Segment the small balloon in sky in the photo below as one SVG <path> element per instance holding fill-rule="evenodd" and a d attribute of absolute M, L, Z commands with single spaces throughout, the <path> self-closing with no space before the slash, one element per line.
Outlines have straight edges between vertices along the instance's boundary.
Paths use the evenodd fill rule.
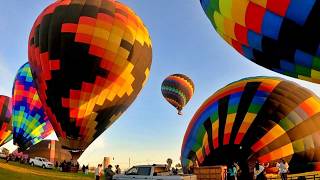
<path fill-rule="evenodd" d="M 182 116 L 182 110 L 192 97 L 194 93 L 194 84 L 192 80 L 188 77 L 186 75 L 180 74 L 174 74 L 169 76 L 162 82 L 161 91 L 165 99 L 173 106 L 178 110 L 178 114 Z"/>

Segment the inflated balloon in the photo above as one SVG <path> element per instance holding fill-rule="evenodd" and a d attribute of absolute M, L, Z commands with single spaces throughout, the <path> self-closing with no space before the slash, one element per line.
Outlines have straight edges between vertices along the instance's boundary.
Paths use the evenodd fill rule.
<path fill-rule="evenodd" d="M 255 63 L 279 73 L 293 77 L 317 83 L 320 83 L 320 28 L 319 24 L 320 20 L 320 1 L 316 0 L 306 0 L 302 1 L 296 0 L 286 0 L 282 1 L 270 0 L 238 0 L 234 1 L 226 0 L 200 0 L 202 7 L 216 30 L 231 46 L 243 55 Z"/>
<path fill-rule="evenodd" d="M 48 117 L 45 112 L 36 89 L 29 64 L 30 63 L 26 63 L 19 69 L 14 82 L 12 98 L 12 114 L 13 134 L 13 138 L 14 142 L 21 150 L 25 150 L 31 146 L 39 142 L 45 138 L 49 135 L 54 132 L 54 131 Z"/>
<path fill-rule="evenodd" d="M 6 96 L 0 95 L 0 146 L 1 146 L 11 140 L 12 138 L 11 133 L 12 135 L 12 122 L 11 124 L 12 111 L 11 109 L 12 107 L 10 98 Z"/>
<path fill-rule="evenodd" d="M 162 93 L 165 99 L 178 110 L 178 114 L 181 115 L 181 112 L 185 105 L 186 105 L 193 95 L 194 91 L 194 84 L 192 80 L 188 77 L 186 75 L 180 74 L 175 74 L 168 76 L 163 82 L 161 88 Z"/>
<path fill-rule="evenodd" d="M 113 0 L 61 0 L 52 4 L 41 13 L 35 22 L 29 38 L 29 61 L 40 98 L 63 147 L 72 150 L 83 150 L 121 115 L 135 99 L 148 78 L 152 59 L 152 47 L 150 38 L 147 30 L 140 18 L 128 7 Z"/>
<path fill-rule="evenodd" d="M 290 164 L 290 172 L 303 172 L 316 170 L 320 170 L 320 127 L 320 99 L 308 89 L 302 87 L 295 83 L 278 78 L 268 77 L 254 77 L 241 80 L 228 85 L 215 93 L 202 104 L 193 117 L 185 134 L 182 147 L 181 156 L 182 165 L 186 169 L 194 164 L 201 166 L 206 166 L 228 164 L 237 161 L 240 163 L 241 169 L 249 174 L 249 170 L 253 170 L 255 161 L 266 162 L 273 164 L 283 157 Z"/>

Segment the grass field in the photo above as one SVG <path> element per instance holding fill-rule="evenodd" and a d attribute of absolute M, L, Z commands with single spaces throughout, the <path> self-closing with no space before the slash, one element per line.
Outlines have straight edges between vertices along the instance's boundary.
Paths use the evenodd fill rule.
<path fill-rule="evenodd" d="M 62 172 L 52 169 L 53 170 L 48 169 L 44 169 L 37 167 L 31 167 L 31 166 L 13 162 L 6 163 L 4 160 L 0 160 L 0 179 L 3 180 L 16 180 L 14 179 L 31 180 L 62 180 L 69 179 L 90 180 L 94 179 L 94 174 L 90 173 L 86 175 L 81 172 L 77 173 L 68 173 Z"/>

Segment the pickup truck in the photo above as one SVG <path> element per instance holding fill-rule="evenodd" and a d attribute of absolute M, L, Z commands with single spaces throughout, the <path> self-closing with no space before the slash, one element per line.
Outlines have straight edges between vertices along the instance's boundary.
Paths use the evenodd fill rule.
<path fill-rule="evenodd" d="M 41 167 L 45 169 L 45 168 L 52 169 L 54 167 L 53 163 L 49 162 L 46 158 L 36 157 L 35 158 L 31 158 L 29 161 L 29 164 L 32 166 L 37 166 Z"/>
<path fill-rule="evenodd" d="M 126 171 L 124 175 L 115 175 L 113 176 L 113 180 L 128 180 L 132 179 L 137 180 L 195 180 L 197 179 L 196 175 L 174 175 L 166 169 L 166 165 L 159 165 L 155 164 L 153 165 L 144 165 L 134 166 L 127 171 Z"/>

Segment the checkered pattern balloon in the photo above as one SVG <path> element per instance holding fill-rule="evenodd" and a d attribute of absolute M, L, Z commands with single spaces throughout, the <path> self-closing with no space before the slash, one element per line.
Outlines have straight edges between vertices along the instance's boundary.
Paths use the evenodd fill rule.
<path fill-rule="evenodd" d="M 193 95 L 194 91 L 194 84 L 190 78 L 185 75 L 181 74 L 175 74 L 168 76 L 163 82 L 161 88 L 162 93 L 166 100 L 173 106 L 178 110 L 178 114 L 181 115 L 181 112 L 184 106 L 186 105 Z"/>
<path fill-rule="evenodd" d="M 230 45 L 240 53 L 255 63 L 269 69 L 282 74 L 316 83 L 320 83 L 320 17 L 320 0 L 314 0 L 243 0 L 200 0 L 202 7 L 216 30 Z"/>
<path fill-rule="evenodd" d="M 181 155 L 182 165 L 186 168 L 195 163 L 201 166 L 208 166 L 231 163 L 238 160 L 244 173 L 252 171 L 256 160 L 273 163 L 282 158 L 289 162 L 290 168 L 290 172 L 304 172 L 316 170 L 320 170 L 320 103 L 320 99 L 313 93 L 307 89 L 302 87 L 295 83 L 278 78 L 266 77 L 255 77 L 241 80 L 230 84 L 216 92 L 203 103 L 197 111 L 190 122 L 184 137 Z"/>
<path fill-rule="evenodd" d="M 83 150 L 121 115 L 135 99 L 148 78 L 152 59 L 152 50 L 151 41 L 147 30 L 140 18 L 128 7 L 114 0 L 62 0 L 49 5 L 39 16 L 33 26 L 29 39 L 29 61 L 40 98 L 63 147 L 75 150 Z"/>
<path fill-rule="evenodd" d="M 12 138 L 11 133 L 12 135 L 12 130 L 11 115 L 12 117 L 11 110 L 11 100 L 10 98 L 6 96 L 0 95 L 0 146 L 1 146 L 11 140 Z"/>
<path fill-rule="evenodd" d="M 26 63 L 19 69 L 14 82 L 12 100 L 12 116 L 13 132 L 13 136 L 14 144 L 18 145 L 21 150 L 25 150 L 31 146 L 39 142 L 45 138 L 49 135 L 54 132 L 48 117 L 45 112 L 36 89 L 29 64 L 30 63 Z"/>

